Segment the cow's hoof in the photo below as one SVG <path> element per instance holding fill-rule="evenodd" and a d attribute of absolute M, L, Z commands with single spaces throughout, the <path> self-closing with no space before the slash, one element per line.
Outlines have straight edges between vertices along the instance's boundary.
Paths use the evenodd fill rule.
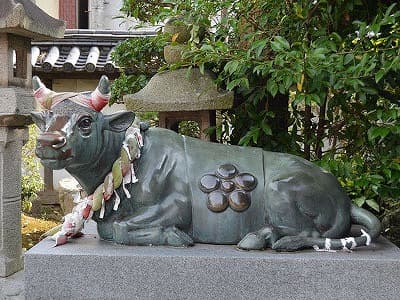
<path fill-rule="evenodd" d="M 113 240 L 117 243 L 121 244 L 125 244 L 127 243 L 128 233 L 128 227 L 126 223 L 127 222 L 114 222 L 113 225 Z"/>
<path fill-rule="evenodd" d="M 249 233 L 238 243 L 237 247 L 240 249 L 247 250 L 260 250 L 265 249 L 267 245 L 267 240 L 266 242 L 265 236 L 255 233 Z"/>
<path fill-rule="evenodd" d="M 165 230 L 166 237 L 166 244 L 170 246 L 177 247 L 185 247 L 192 246 L 194 243 L 192 239 L 189 235 L 175 227 L 170 227 Z"/>

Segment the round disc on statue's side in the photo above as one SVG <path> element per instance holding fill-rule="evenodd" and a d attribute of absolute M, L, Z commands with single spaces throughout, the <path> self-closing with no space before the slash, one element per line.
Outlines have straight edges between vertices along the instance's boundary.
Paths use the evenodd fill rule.
<path fill-rule="evenodd" d="M 252 174 L 248 173 L 239 173 L 234 179 L 238 188 L 242 189 L 246 191 L 250 191 L 254 190 L 257 184 L 257 180 L 256 179 Z"/>
<path fill-rule="evenodd" d="M 225 180 L 221 182 L 221 190 L 227 193 L 228 193 L 232 192 L 235 188 L 236 187 L 234 182 L 229 180 Z"/>
<path fill-rule="evenodd" d="M 230 193 L 229 198 L 229 205 L 233 210 L 238 212 L 242 212 L 248 209 L 251 203 L 251 199 L 249 195 L 249 194 L 244 191 L 240 190 L 235 190 L 234 192 Z"/>
<path fill-rule="evenodd" d="M 218 189 L 220 185 L 220 181 L 219 180 L 215 175 L 211 174 L 205 174 L 200 180 L 199 186 L 201 191 L 202 191 L 205 193 L 209 193 Z"/>
<path fill-rule="evenodd" d="M 215 192 L 211 192 L 208 196 L 207 203 L 208 210 L 209 209 L 212 211 L 217 213 L 222 212 L 228 207 L 228 200 L 224 193 L 223 193 L 220 191 L 213 191 Z"/>
<path fill-rule="evenodd" d="M 232 164 L 224 164 L 220 166 L 219 166 L 216 172 L 217 176 L 223 179 L 232 179 L 237 173 L 238 172 L 236 167 Z"/>

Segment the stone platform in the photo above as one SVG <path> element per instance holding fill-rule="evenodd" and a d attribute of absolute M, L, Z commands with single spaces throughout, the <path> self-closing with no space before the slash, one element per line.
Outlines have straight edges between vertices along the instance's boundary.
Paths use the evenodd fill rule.
<path fill-rule="evenodd" d="M 400 273 L 400 250 L 382 237 L 377 243 L 368 247 L 359 248 L 351 253 L 343 252 L 330 253 L 324 252 L 306 251 L 295 253 L 277 253 L 273 251 L 257 251 L 245 252 L 236 250 L 234 246 L 222 246 L 199 244 L 187 249 L 180 249 L 168 247 L 145 247 L 123 246 L 99 240 L 97 234 L 93 233 L 93 226 L 89 226 L 88 234 L 65 245 L 53 248 L 53 241 L 44 240 L 25 254 L 25 292 L 29 299 L 342 299 L 399 299 Z"/>

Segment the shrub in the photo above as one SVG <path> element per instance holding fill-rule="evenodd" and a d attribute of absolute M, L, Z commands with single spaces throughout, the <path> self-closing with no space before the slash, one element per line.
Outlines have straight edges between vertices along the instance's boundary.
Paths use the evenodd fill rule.
<path fill-rule="evenodd" d="M 39 173 L 40 167 L 40 163 L 36 157 L 35 152 L 36 139 L 38 135 L 38 131 L 36 125 L 30 125 L 29 128 L 29 139 L 27 143 L 23 146 L 22 153 L 22 173 L 21 186 L 22 208 L 24 212 L 29 212 L 32 206 L 32 202 L 37 198 L 37 193 L 42 190 L 44 185 L 43 180 Z"/>

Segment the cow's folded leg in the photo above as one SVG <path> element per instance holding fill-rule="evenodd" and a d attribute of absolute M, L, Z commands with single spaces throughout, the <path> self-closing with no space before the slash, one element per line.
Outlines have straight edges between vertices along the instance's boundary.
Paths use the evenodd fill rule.
<path fill-rule="evenodd" d="M 126 222 L 115 222 L 113 226 L 114 230 L 114 241 L 121 244 L 136 245 L 167 245 L 177 247 L 187 247 L 193 245 L 193 241 L 189 235 L 178 229 L 174 226 L 167 227 L 165 228 L 160 226 L 156 227 L 152 227 L 132 230 L 129 230 L 129 227 Z"/>
<path fill-rule="evenodd" d="M 276 240 L 278 235 L 278 231 L 276 229 L 269 225 L 266 226 L 257 231 L 248 233 L 238 244 L 237 246 L 239 249 L 248 250 L 261 250 L 266 248 L 270 246 Z"/>
<path fill-rule="evenodd" d="M 185 247 L 192 246 L 194 243 L 192 239 L 189 235 L 173 226 L 166 228 L 165 233 L 166 241 L 165 245 L 167 245 L 177 247 Z"/>
<path fill-rule="evenodd" d="M 134 214 L 124 219 L 125 220 L 129 230 L 134 230 L 152 227 L 158 227 L 160 226 L 166 228 L 172 226 L 176 226 L 180 228 L 188 228 L 191 222 L 191 205 L 186 196 L 180 193 L 175 192 L 168 195 L 161 203 L 150 206 L 142 207 L 136 210 Z"/>

